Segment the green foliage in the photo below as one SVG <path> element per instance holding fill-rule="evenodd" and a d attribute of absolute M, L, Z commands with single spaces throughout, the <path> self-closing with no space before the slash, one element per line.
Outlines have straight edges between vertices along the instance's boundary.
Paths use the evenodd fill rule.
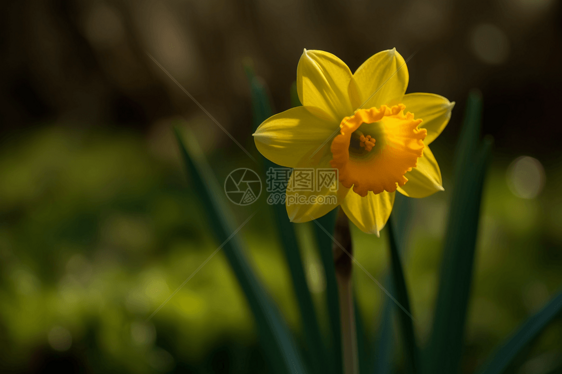
<path fill-rule="evenodd" d="M 326 283 L 326 305 L 328 312 L 330 329 L 329 330 L 332 344 L 331 355 L 333 358 L 333 366 L 336 373 L 341 373 L 343 369 L 343 362 L 341 340 L 341 331 L 339 301 L 338 288 L 332 252 L 332 247 L 333 243 L 331 234 L 333 233 L 337 216 L 337 209 L 335 209 L 319 219 L 315 220 L 313 227 L 320 258 L 323 266 L 324 276 Z"/>
<path fill-rule="evenodd" d="M 480 212 L 481 199 L 485 174 L 491 153 L 491 141 L 486 140 L 481 144 L 480 138 L 481 118 L 481 99 L 478 93 L 471 93 L 468 100 L 467 111 L 457 150 L 454 174 L 454 187 L 445 239 L 443 259 L 441 267 L 441 276 L 430 344 L 426 359 L 427 373 L 441 373 L 448 374 L 458 372 L 463 347 L 465 324 L 473 270 L 474 257 Z"/>
<path fill-rule="evenodd" d="M 541 310 L 534 315 L 528 318 L 526 322 L 500 347 L 497 350 L 478 373 L 481 374 L 499 374 L 506 373 L 509 366 L 523 350 L 530 343 L 558 316 L 562 313 L 562 292 L 560 292 Z"/>
<path fill-rule="evenodd" d="M 219 248 L 223 248 L 230 265 L 236 277 L 246 296 L 262 338 L 262 344 L 272 364 L 272 368 L 280 373 L 303 373 L 304 369 L 300 356 L 286 326 L 279 313 L 255 275 L 247 260 L 240 240 L 236 235 L 241 227 L 237 229 L 233 226 L 230 214 L 220 199 L 221 193 L 211 169 L 206 162 L 193 134 L 189 133 L 184 142 L 178 129 L 176 127 L 176 135 L 187 170 L 197 194 L 201 199 L 203 207 L 211 228 L 217 241 L 221 243 Z"/>
<path fill-rule="evenodd" d="M 414 332 L 413 319 L 411 311 L 409 298 L 402 267 L 402 262 L 400 256 L 401 251 L 399 250 L 397 237 L 392 220 L 391 218 L 386 226 L 388 226 L 389 246 L 391 257 L 391 272 L 393 289 L 396 301 L 400 305 L 399 309 L 395 308 L 399 322 L 400 330 L 405 353 L 407 370 L 411 373 L 419 373 L 420 369 L 418 349 Z"/>
<path fill-rule="evenodd" d="M 394 346 L 394 332 L 393 325 L 394 305 L 393 301 L 389 299 L 385 299 L 381 313 L 379 332 L 375 345 L 374 360 L 374 368 L 373 373 L 380 374 L 388 374 L 392 373 Z M 392 294 L 394 294 L 394 289 L 388 276 L 388 280 L 384 283 L 387 290 Z"/>
<path fill-rule="evenodd" d="M 388 223 L 389 247 L 391 254 L 391 274 L 387 276 L 384 283 L 389 293 L 398 296 L 398 302 L 407 310 L 403 310 L 391 299 L 386 297 L 381 313 L 379 332 L 375 349 L 374 374 L 387 374 L 392 373 L 394 340 L 393 315 L 398 316 L 402 333 L 408 339 L 402 339 L 407 357 L 407 363 L 411 371 L 418 367 L 419 355 L 415 335 L 408 294 L 402 269 L 401 258 L 405 253 L 404 249 L 407 245 L 409 224 L 409 218 L 411 214 L 411 203 L 405 196 L 397 195 L 391 218 Z M 394 284 L 400 284 L 400 295 L 396 293 Z"/>

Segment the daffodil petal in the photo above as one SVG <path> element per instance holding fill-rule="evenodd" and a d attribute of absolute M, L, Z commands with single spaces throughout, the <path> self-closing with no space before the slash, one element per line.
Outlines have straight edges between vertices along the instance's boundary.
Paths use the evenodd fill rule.
<path fill-rule="evenodd" d="M 406 91 L 409 79 L 408 70 L 404 59 L 395 49 L 382 51 L 374 55 L 362 64 L 353 75 L 352 79 L 348 88 L 350 97 L 352 98 L 354 109 L 378 107 L 382 105 L 394 105 L 399 103 Z"/>
<path fill-rule="evenodd" d="M 331 168 L 329 162 L 332 154 L 325 149 L 322 153 L 321 159 L 316 159 L 316 157 L 305 156 L 294 170 L 290 178 L 286 194 L 286 207 L 289 219 L 293 222 L 307 222 L 323 216 L 341 204 L 344 200 L 349 190 L 339 183 L 335 169 Z M 331 188 L 334 184 L 324 184 L 320 183 L 318 177 L 318 172 L 322 170 L 332 174 L 334 182 L 338 189 Z M 304 176 L 311 170 L 315 174 L 311 189 L 302 189 L 307 183 L 299 183 L 298 180 Z"/>
<path fill-rule="evenodd" d="M 351 72 L 345 63 L 334 55 L 323 51 L 313 50 L 308 51 L 304 50 L 297 67 L 297 90 L 300 101 L 305 106 L 313 106 L 321 109 L 328 114 L 339 123 L 341 119 L 353 113 L 353 109 L 348 96 L 348 86 L 352 76 Z"/>
<path fill-rule="evenodd" d="M 261 124 L 253 135 L 256 146 L 260 153 L 269 160 L 279 165 L 287 167 L 296 167 L 305 155 L 311 155 L 314 151 L 319 152 L 321 148 L 329 147 L 330 141 L 339 131 L 338 123 L 327 121 L 325 113 L 318 108 L 302 106 L 290 109 L 269 118 Z"/>
<path fill-rule="evenodd" d="M 338 191 L 325 193 L 303 191 L 297 192 L 287 192 L 286 205 L 287 213 L 291 222 L 301 223 L 310 221 L 321 217 L 340 205 L 344 201 L 349 190 L 340 184 L 339 183 Z M 305 198 L 307 202 L 303 204 Z M 297 200 L 299 199 L 303 199 L 302 201 Z"/>
<path fill-rule="evenodd" d="M 403 187 L 398 187 L 398 191 L 402 193 L 403 195 L 414 198 L 423 198 L 429 196 L 438 191 L 443 191 L 441 173 L 437 162 L 433 154 L 427 146 L 424 149 L 422 157 L 418 159 L 417 166 L 404 175 L 409 180 Z"/>
<path fill-rule="evenodd" d="M 422 119 L 423 121 L 419 127 L 427 129 L 427 136 L 423 142 L 428 145 L 437 138 L 447 125 L 451 116 L 451 113 L 455 103 L 439 95 L 427 93 L 412 93 L 406 95 L 402 98 L 402 102 L 406 107 L 405 111 L 413 113 L 416 119 Z"/>
<path fill-rule="evenodd" d="M 380 230 L 384 227 L 391 213 L 395 197 L 395 192 L 390 193 L 385 191 L 376 195 L 370 190 L 366 197 L 362 197 L 351 190 L 347 195 L 341 206 L 348 218 L 360 229 L 366 233 L 379 235 Z"/>

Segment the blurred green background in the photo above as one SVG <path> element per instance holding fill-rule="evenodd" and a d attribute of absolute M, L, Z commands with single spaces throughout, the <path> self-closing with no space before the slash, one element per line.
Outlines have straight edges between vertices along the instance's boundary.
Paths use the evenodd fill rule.
<path fill-rule="evenodd" d="M 249 62 L 268 85 L 277 111 L 290 108 L 290 89 L 303 48 L 328 50 L 347 62 L 352 71 L 375 52 L 394 47 L 408 60 L 411 92 L 435 92 L 457 102 L 450 125 L 432 147 L 442 169 L 446 191 L 413 203 L 412 223 L 405 269 L 420 339 L 427 339 L 436 294 L 454 151 L 468 90 L 477 86 L 484 95 L 483 132 L 495 136 L 494 159 L 486 184 L 462 371 L 472 372 L 523 319 L 539 309 L 562 286 L 562 162 L 559 143 L 562 133 L 558 109 L 562 103 L 562 6 L 553 0 L 446 1 L 438 0 L 323 2 L 314 0 L 272 1 L 152 1 L 32 0 L 24 2 L 6 1 L 0 5 L 0 289 L 0 373 L 72 372 L 89 373 L 269 373 L 244 297 L 220 251 L 147 323 L 147 319 L 220 245 L 208 233 L 204 213 L 184 174 L 171 126 L 178 123 L 193 129 L 221 185 L 230 171 L 243 166 L 260 170 L 146 55 L 151 54 L 259 161 L 261 157 L 253 145 L 250 94 L 243 67 Z M 257 216 L 239 234 L 247 244 L 254 265 L 298 339 L 301 328 L 285 260 L 277 243 L 272 219 L 263 194 L 260 201 L 248 207 L 231 206 L 240 223 L 258 209 Z M 545 373 L 562 363 L 562 323 L 558 320 L 546 331 L 526 357 L 520 373 Z M 363 273 L 356 271 L 354 279 L 368 347 L 371 352 L 384 293 Z M 388 265 L 385 231 L 380 239 L 354 230 L 356 259 L 379 280 L 384 278 Z M 298 225 L 309 284 L 321 309 L 325 286 L 308 224 Z M 317 317 L 328 327 L 322 309 Z"/>

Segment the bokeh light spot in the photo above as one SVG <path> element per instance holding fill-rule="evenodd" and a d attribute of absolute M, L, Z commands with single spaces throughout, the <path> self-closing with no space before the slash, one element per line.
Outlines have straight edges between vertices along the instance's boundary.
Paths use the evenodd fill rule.
<path fill-rule="evenodd" d="M 150 307 L 147 299 L 143 293 L 139 291 L 131 291 L 126 297 L 125 301 L 125 305 L 128 311 L 132 313 L 139 314 L 143 315 L 149 312 Z"/>
<path fill-rule="evenodd" d="M 48 334 L 48 341 L 50 345 L 54 350 L 62 352 L 67 350 L 71 347 L 72 343 L 72 337 L 70 333 L 66 328 L 59 326 L 54 326 Z"/>
<path fill-rule="evenodd" d="M 184 316 L 195 319 L 204 317 L 205 313 L 207 309 L 207 305 L 206 300 L 196 293 L 188 290 L 183 290 L 180 294 L 176 295 L 176 302 L 179 306 Z"/>
<path fill-rule="evenodd" d="M 544 169 L 541 163 L 537 159 L 527 156 L 522 156 L 513 161 L 508 168 L 507 177 L 507 182 L 509 187 L 513 194 L 521 198 L 528 199 L 532 199 L 538 196 L 541 192 L 544 186 L 546 179 Z"/>
<path fill-rule="evenodd" d="M 510 45 L 509 40 L 504 32 L 496 26 L 491 24 L 479 24 L 470 31 L 470 45 L 473 52 L 482 62 L 489 64 L 502 64 L 507 60 L 509 53 Z"/>
<path fill-rule="evenodd" d="M 145 295 L 149 297 L 149 298 L 153 300 L 157 300 L 161 298 L 170 293 L 167 283 L 163 279 L 156 277 L 154 277 L 148 281 L 145 290 Z"/>
<path fill-rule="evenodd" d="M 142 345 L 151 345 L 154 343 L 156 336 L 156 331 L 155 326 L 149 323 L 133 322 L 131 325 L 131 337 L 133 341 L 137 344 Z"/>

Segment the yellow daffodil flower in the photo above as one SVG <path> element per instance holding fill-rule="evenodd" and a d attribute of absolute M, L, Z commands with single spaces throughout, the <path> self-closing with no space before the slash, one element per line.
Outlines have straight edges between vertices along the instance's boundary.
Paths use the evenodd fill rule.
<path fill-rule="evenodd" d="M 350 220 L 364 232 L 378 234 L 389 218 L 393 205 L 396 191 L 410 197 L 421 198 L 443 190 L 440 169 L 429 147 L 448 124 L 454 104 L 439 95 L 424 93 L 405 94 L 409 79 L 406 63 L 396 49 L 378 52 L 365 62 L 352 74 L 347 65 L 333 54 L 318 50 L 304 51 L 297 68 L 297 89 L 299 98 L 303 106 L 290 109 L 269 118 L 261 124 L 254 135 L 257 148 L 266 158 L 279 165 L 292 168 L 337 168 L 339 177 L 338 189 L 323 186 L 320 191 L 301 191 L 287 190 L 287 198 L 296 193 L 304 197 L 317 196 L 311 199 L 299 199 L 299 203 L 287 204 L 288 217 L 294 222 L 306 222 L 320 217 L 340 205 Z"/>

